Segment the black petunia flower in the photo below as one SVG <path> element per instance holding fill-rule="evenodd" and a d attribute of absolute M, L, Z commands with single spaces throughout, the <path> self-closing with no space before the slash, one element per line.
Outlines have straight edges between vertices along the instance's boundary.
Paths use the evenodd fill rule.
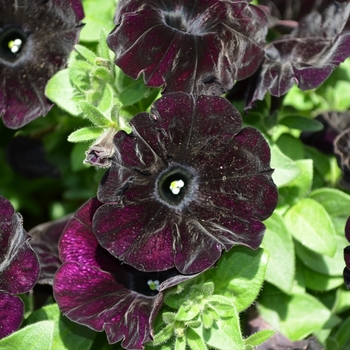
<path fill-rule="evenodd" d="M 18 329 L 22 322 L 24 314 L 24 306 L 22 301 L 16 294 L 25 293 L 33 288 L 39 276 L 40 269 L 38 259 L 28 242 L 30 237 L 25 231 L 22 226 L 22 218 L 19 214 L 15 212 L 13 207 L 8 200 L 0 196 L 0 339 L 10 334 Z"/>
<path fill-rule="evenodd" d="M 271 42 L 265 48 L 265 58 L 254 80 L 252 90 L 247 98 L 246 104 L 248 108 L 252 107 L 254 101 L 263 99 L 268 90 L 274 96 L 281 96 L 287 93 L 292 87 L 296 83 L 301 90 L 309 90 L 317 87 L 327 79 L 334 69 L 338 65 L 350 56 L 350 31 L 343 30 L 349 18 L 350 8 L 350 2 L 340 3 L 334 2 L 321 13 L 317 12 L 311 12 L 300 20 L 297 27 L 289 34 Z"/>
<path fill-rule="evenodd" d="M 47 82 L 54 74 L 65 66 L 69 55 L 78 39 L 81 26 L 81 21 L 84 16 L 81 0 L 21 0 L 17 1 L 11 0 L 0 0 L 0 114 L 6 127 L 16 129 L 26 124 L 41 115 L 46 115 L 52 106 L 51 102 L 46 98 L 44 92 Z"/>
<path fill-rule="evenodd" d="M 115 258 L 100 246 L 92 230 L 92 218 L 95 212 L 102 204 L 96 199 L 91 199 L 79 209 L 68 223 L 61 237 L 59 245 L 60 257 L 63 263 L 56 274 L 54 281 L 54 296 L 61 310 L 67 317 L 76 322 L 88 326 L 97 331 L 105 331 L 110 344 L 122 340 L 122 346 L 127 349 L 142 349 L 145 342 L 152 340 L 153 333 L 152 324 L 163 302 L 163 292 L 168 288 L 197 276 L 195 275 L 182 276 L 176 269 L 159 272 L 147 273 L 134 269 Z"/>
<path fill-rule="evenodd" d="M 111 32 L 107 40 L 109 46 L 116 54 L 116 64 L 122 69 L 124 73 L 135 79 L 143 73 L 146 86 L 157 87 L 164 86 L 166 92 L 183 91 L 189 93 L 221 95 L 233 86 L 235 80 L 242 80 L 254 73 L 263 59 L 264 54 L 263 47 L 267 30 L 267 22 L 266 17 L 261 9 L 249 4 L 249 0 L 227 1 L 207 0 L 178 0 L 165 2 L 161 0 L 143 1 L 145 0 L 119 0 L 115 16 L 116 28 Z"/>
<path fill-rule="evenodd" d="M 343 276 L 344 274 L 344 281 L 347 288 L 348 289 L 350 290 L 350 246 L 349 246 L 344 249 L 344 258 L 346 265 L 346 266 L 344 269 Z M 345 230 L 345 236 L 350 243 L 350 217 L 349 217 L 346 223 Z"/>
<path fill-rule="evenodd" d="M 93 220 L 94 233 L 102 246 L 118 259 L 142 271 L 161 271 L 175 267 L 183 274 L 197 273 L 213 265 L 219 258 L 223 249 L 228 250 L 234 245 L 241 244 L 256 249 L 260 244 L 266 227 L 260 222 L 271 215 L 277 203 L 277 190 L 271 177 L 269 146 L 258 130 L 253 128 L 242 128 L 242 120 L 237 110 L 224 98 L 213 96 L 196 96 L 183 93 L 171 93 L 155 101 L 150 114 L 140 113 L 131 120 L 132 133 L 118 132 L 114 137 L 115 150 L 111 166 L 100 183 L 97 198 L 105 204 L 98 209 Z"/>
<path fill-rule="evenodd" d="M 348 189 L 350 189 L 350 127 L 348 127 L 337 136 L 334 141 L 334 152 L 337 159 L 338 165 L 343 173 L 342 185 Z"/>

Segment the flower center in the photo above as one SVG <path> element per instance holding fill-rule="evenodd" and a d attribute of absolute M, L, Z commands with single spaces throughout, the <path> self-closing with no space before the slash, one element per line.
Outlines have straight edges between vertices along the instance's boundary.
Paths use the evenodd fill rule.
<path fill-rule="evenodd" d="M 172 12 L 169 11 L 164 13 L 164 19 L 166 24 L 171 27 L 177 29 L 181 31 L 185 32 L 189 31 L 187 29 L 186 23 L 180 13 Z"/>
<path fill-rule="evenodd" d="M 0 58 L 13 64 L 20 56 L 20 54 L 24 47 L 27 40 L 27 35 L 21 30 L 17 28 L 11 28 L 6 30 L 0 34 Z"/>
<path fill-rule="evenodd" d="M 158 177 L 156 184 L 156 197 L 161 200 L 165 204 L 169 206 L 178 208 L 180 207 L 191 199 L 197 187 L 196 184 L 196 179 L 195 172 L 191 169 L 178 165 L 169 168 L 163 171 Z"/>

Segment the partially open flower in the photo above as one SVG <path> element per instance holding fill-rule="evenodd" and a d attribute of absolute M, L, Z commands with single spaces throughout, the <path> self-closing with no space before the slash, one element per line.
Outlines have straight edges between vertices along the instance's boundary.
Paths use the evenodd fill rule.
<path fill-rule="evenodd" d="M 0 196 L 0 339 L 10 334 L 18 329 L 22 322 L 24 314 L 24 306 L 22 300 L 16 294 L 25 293 L 33 288 L 38 278 L 40 270 L 38 260 L 36 255 L 29 244 L 29 236 L 23 228 L 21 216 L 15 212 L 13 207 L 8 200 Z"/>
<path fill-rule="evenodd" d="M 46 98 L 44 93 L 47 82 L 54 74 L 65 66 L 69 55 L 78 39 L 81 26 L 81 21 L 84 15 L 80 0 L 38 0 L 26 1 L 2 0 L 0 6 L 0 113 L 6 126 L 15 129 L 21 127 L 41 115 L 46 115 L 52 106 L 51 102 Z"/>
<path fill-rule="evenodd" d="M 157 87 L 164 86 L 166 92 L 183 91 L 189 93 L 220 95 L 233 86 L 235 80 L 242 80 L 254 73 L 263 59 L 264 54 L 263 47 L 267 30 L 267 22 L 263 11 L 252 5 L 246 0 L 231 1 L 203 0 L 194 1 L 182 0 L 177 0 L 165 2 L 161 0 L 143 1 L 145 0 L 119 0 L 115 16 L 116 27 L 108 37 L 108 45 L 116 54 L 116 64 L 122 69 L 124 73 L 135 79 L 143 73 L 146 86 Z"/>
<path fill-rule="evenodd" d="M 164 290 L 196 276 L 197 275 L 182 275 L 175 269 L 171 269 L 161 272 L 146 273 L 135 269 L 116 259 L 100 246 L 92 230 L 92 218 L 95 212 L 102 204 L 96 199 L 91 199 L 79 209 L 68 223 L 61 237 L 59 245 L 60 257 L 63 263 L 56 274 L 54 282 L 54 296 L 62 312 L 69 318 L 77 323 L 86 325 L 97 331 L 105 330 L 109 343 L 114 343 L 122 340 L 122 346 L 127 349 L 142 349 L 145 342 L 152 340 L 153 333 L 152 324 L 162 304 Z"/>
<path fill-rule="evenodd" d="M 111 166 L 101 181 L 98 192 L 98 199 L 105 204 L 98 209 L 93 220 L 94 233 L 102 246 L 118 259 L 142 271 L 162 271 L 176 267 L 182 274 L 197 273 L 210 267 L 219 259 L 223 249 L 228 250 L 234 245 L 243 245 L 256 249 L 261 243 L 265 227 L 261 222 L 271 215 L 277 203 L 277 189 L 271 178 L 270 151 L 268 144 L 258 130 L 253 128 L 242 128 L 242 120 L 237 110 L 224 98 L 213 96 L 196 96 L 183 93 L 171 93 L 157 100 L 151 108 L 151 113 L 138 113 L 131 121 L 132 133 L 118 132 L 114 137 L 115 150 Z"/>

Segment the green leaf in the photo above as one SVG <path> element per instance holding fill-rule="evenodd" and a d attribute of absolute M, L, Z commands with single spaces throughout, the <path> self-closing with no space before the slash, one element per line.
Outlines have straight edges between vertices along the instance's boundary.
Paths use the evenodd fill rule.
<path fill-rule="evenodd" d="M 313 161 L 309 159 L 299 160 L 295 161 L 300 171 L 300 175 L 286 186 L 280 189 L 279 194 L 279 204 L 289 205 L 290 206 L 294 204 L 301 199 L 307 196 L 311 190 L 313 177 Z"/>
<path fill-rule="evenodd" d="M 142 75 L 138 80 L 130 82 L 121 92 L 118 96 L 119 99 L 124 106 L 127 106 L 132 105 L 144 98 L 146 95 L 150 93 L 150 88 L 144 85 L 143 79 Z"/>
<path fill-rule="evenodd" d="M 266 321 L 278 329 L 292 341 L 301 340 L 313 332 L 327 326 L 327 322 L 331 319 L 331 311 L 315 298 L 308 294 L 299 294 L 287 295 L 281 292 L 273 286 L 270 285 L 265 287 L 261 294 L 259 299 L 258 310 Z M 275 314 L 271 320 L 271 315 Z"/>
<path fill-rule="evenodd" d="M 312 199 L 304 198 L 298 202 L 285 213 L 285 222 L 288 229 L 296 240 L 297 240 L 303 245 L 311 250 L 320 254 L 324 254 L 330 256 L 334 256 L 337 246 L 335 239 L 336 235 L 332 221 L 324 207 Z"/>
<path fill-rule="evenodd" d="M 110 61 L 114 54 L 109 48 L 107 44 L 107 33 L 105 29 L 102 29 L 100 32 L 99 42 L 97 48 L 97 52 L 98 56 L 105 59 Z"/>
<path fill-rule="evenodd" d="M 49 99 L 65 111 L 74 116 L 80 116 L 81 112 L 79 105 L 73 100 L 75 92 L 75 89 L 70 80 L 69 73 L 68 69 L 63 69 L 55 74 L 49 81 L 47 85 L 45 90 L 45 94 L 47 97 Z"/>
<path fill-rule="evenodd" d="M 97 58 L 96 54 L 84 46 L 80 45 L 76 44 L 78 45 L 75 45 L 75 50 L 87 61 L 91 64 L 94 65 L 95 63 L 96 58 Z"/>
<path fill-rule="evenodd" d="M 263 249 L 253 250 L 243 247 L 234 247 L 228 252 L 224 254 L 218 262 L 218 266 L 214 269 L 210 269 L 203 274 L 206 281 L 212 281 L 215 286 L 215 294 L 223 295 L 233 299 L 233 302 L 239 313 L 251 305 L 257 296 L 263 283 L 268 260 L 268 254 Z"/>
<path fill-rule="evenodd" d="M 98 42 L 101 29 L 105 29 L 106 32 L 109 32 L 113 29 L 114 25 L 113 21 L 116 3 L 116 0 L 103 0 L 103 7 L 95 1 L 97 0 L 84 0 L 83 3 L 85 16 L 84 21 L 85 25 L 82 30 L 80 36 L 80 41 L 93 42 Z"/>
<path fill-rule="evenodd" d="M 313 199 L 323 206 L 326 210 L 330 216 L 344 216 L 348 217 L 350 214 L 350 195 L 347 194 L 339 190 L 330 188 L 322 188 L 314 190 L 309 197 Z"/>
<path fill-rule="evenodd" d="M 154 335 L 153 344 L 155 345 L 159 345 L 163 343 L 164 343 L 171 338 L 174 332 L 174 324 L 171 324 L 167 325 L 159 332 Z"/>
<path fill-rule="evenodd" d="M 276 140 L 276 144 L 282 152 L 285 155 L 291 159 L 295 161 L 296 160 L 304 159 L 304 147 L 300 139 L 298 139 L 291 135 L 291 134 L 284 133 Z"/>
<path fill-rule="evenodd" d="M 0 340 L 0 349 L 3 350 L 48 350 L 52 348 L 52 343 L 54 331 L 54 321 L 42 321 L 31 325 L 24 328 L 12 334 L 7 337 Z"/>
<path fill-rule="evenodd" d="M 332 276 L 341 276 L 345 265 L 344 262 L 343 253 L 344 247 L 348 244 L 345 238 L 337 235 L 334 240 L 337 245 L 337 249 L 335 255 L 331 257 L 316 253 L 305 247 L 296 241 L 295 246 L 297 255 L 305 266 L 321 274 Z"/>
<path fill-rule="evenodd" d="M 87 102 L 82 102 L 81 101 L 80 106 L 85 116 L 86 117 L 95 125 L 101 127 L 106 127 L 110 126 L 111 122 L 108 118 L 107 118 L 95 107 Z"/>
<path fill-rule="evenodd" d="M 264 236 L 262 244 L 265 249 L 269 251 L 269 256 L 270 256 L 267 268 L 265 279 L 286 293 L 290 293 L 293 286 L 294 275 L 295 271 L 295 257 L 293 240 L 290 233 L 286 227 L 283 218 L 276 213 L 273 213 L 271 217 L 264 222 L 267 229 Z"/>
<path fill-rule="evenodd" d="M 270 338 L 275 334 L 275 331 L 271 330 L 263 330 L 253 334 L 244 340 L 246 345 L 254 347 L 260 345 L 266 341 Z"/>
<path fill-rule="evenodd" d="M 271 167 L 274 171 L 272 177 L 277 187 L 281 187 L 286 185 L 292 181 L 299 176 L 300 172 L 299 168 L 296 163 L 281 152 L 277 145 L 271 145 Z"/>
<path fill-rule="evenodd" d="M 54 350 L 64 350 L 68 349 L 77 350 L 89 350 L 91 347 L 96 334 L 94 331 L 86 327 L 71 321 L 61 314 L 57 304 L 50 304 L 35 312 L 26 320 L 26 324 L 28 324 L 39 321 L 44 320 L 54 321 L 55 326 L 53 336 L 52 347 L 47 349 Z M 66 347 L 68 343 L 70 347 Z"/>
<path fill-rule="evenodd" d="M 244 341 L 242 337 L 239 318 L 238 314 L 234 306 L 231 310 L 231 315 L 222 319 L 217 320 L 210 329 L 202 329 L 203 338 L 208 346 L 219 350 L 241 350 L 245 349 Z"/>
<path fill-rule="evenodd" d="M 190 349 L 193 350 L 207 350 L 207 347 L 205 343 L 200 334 L 197 333 L 194 329 L 195 328 L 188 328 L 186 332 L 186 337 L 187 343 Z"/>
<path fill-rule="evenodd" d="M 303 131 L 308 131 L 315 132 L 319 131 L 323 129 L 323 124 L 317 120 L 296 115 L 296 116 L 292 115 L 294 116 L 287 116 L 280 120 L 278 124 L 284 125 L 288 127 L 293 129 L 297 129 Z"/>
<path fill-rule="evenodd" d="M 177 337 L 175 343 L 175 350 L 186 350 L 186 338 L 184 337 Z"/>
<path fill-rule="evenodd" d="M 176 320 L 184 322 L 192 320 L 199 314 L 201 310 L 200 311 L 199 305 L 195 304 L 191 306 L 189 310 L 185 310 L 183 306 L 180 307 L 178 312 L 175 317 Z"/>
<path fill-rule="evenodd" d="M 103 128 L 95 127 L 86 127 L 75 131 L 68 136 L 68 141 L 71 142 L 82 142 L 89 141 L 93 140 L 97 138 L 102 134 L 104 130 Z"/>
<path fill-rule="evenodd" d="M 338 287 L 344 284 L 343 276 L 334 276 L 324 275 L 316 272 L 300 264 L 298 267 L 301 271 L 303 273 L 306 286 L 309 290 L 324 292 Z"/>

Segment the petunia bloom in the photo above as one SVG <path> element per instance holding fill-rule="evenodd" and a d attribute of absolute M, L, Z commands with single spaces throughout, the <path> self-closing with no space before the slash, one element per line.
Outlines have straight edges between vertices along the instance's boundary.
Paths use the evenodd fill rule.
<path fill-rule="evenodd" d="M 251 75 L 256 71 L 264 56 L 263 48 L 267 31 L 267 21 L 264 12 L 258 8 L 249 4 L 248 0 L 231 1 L 201 0 L 194 1 L 184 0 L 178 0 L 165 2 L 161 0 L 143 1 L 145 0 L 119 0 L 115 15 L 115 28 L 110 34 L 107 40 L 108 45 L 116 54 L 116 64 L 122 69 L 124 73 L 136 80 L 143 72 L 145 84 L 152 87 L 159 87 L 164 86 L 166 92 L 183 91 L 189 93 L 216 95 L 221 95 L 233 86 L 235 80 L 241 80 Z"/>
<path fill-rule="evenodd" d="M 117 258 L 141 271 L 160 271 L 175 268 L 184 274 L 197 273 L 213 265 L 220 257 L 223 250 L 228 250 L 234 245 L 243 245 L 256 249 L 261 243 L 265 227 L 261 222 L 271 215 L 277 203 L 277 189 L 271 177 L 269 146 L 259 131 L 253 128 L 243 128 L 240 114 L 227 100 L 216 96 L 196 96 L 179 92 L 165 95 L 154 103 L 150 113 L 139 113 L 130 121 L 132 133 L 118 132 L 114 137 L 115 150 L 110 167 L 101 181 L 98 191 L 98 199 L 104 203 L 96 212 L 93 219 L 94 232 L 101 245 Z"/>
<path fill-rule="evenodd" d="M 22 218 L 14 209 L 10 202 L 0 195 L 0 339 L 10 334 L 18 329 L 22 322 L 24 314 L 24 305 L 20 298 L 15 295 L 27 292 L 33 288 L 39 276 L 40 269 L 38 259 L 28 242 L 30 237 L 25 231 L 22 226 Z"/>
<path fill-rule="evenodd" d="M 344 274 L 344 281 L 347 288 L 348 289 L 350 290 L 350 246 L 349 246 L 344 249 L 344 258 L 346 265 L 346 266 L 344 269 L 343 276 Z M 346 223 L 345 230 L 345 235 L 348 241 L 350 242 L 350 217 L 349 217 Z"/>
<path fill-rule="evenodd" d="M 160 272 L 147 273 L 134 269 L 115 258 L 100 246 L 92 230 L 92 219 L 95 212 L 102 204 L 96 199 L 91 199 L 79 209 L 68 223 L 61 237 L 59 244 L 60 257 L 63 263 L 56 274 L 54 281 L 54 296 L 61 310 L 67 317 L 76 322 L 88 326 L 97 331 L 105 330 L 109 343 L 115 343 L 122 340 L 122 346 L 127 349 L 142 349 L 145 342 L 152 340 L 153 333 L 152 324 L 162 304 L 163 298 L 163 293 L 166 289 L 197 276 L 193 275 L 182 276 L 176 269 Z"/>
<path fill-rule="evenodd" d="M 317 12 L 311 12 L 300 20 L 297 27 L 289 34 L 271 42 L 265 48 L 265 58 L 253 83 L 252 91 L 247 98 L 246 104 L 248 108 L 252 107 L 254 101 L 263 99 L 268 90 L 274 96 L 281 96 L 287 93 L 292 87 L 296 83 L 301 90 L 307 90 L 315 88 L 325 81 L 336 67 L 347 58 L 350 56 L 350 31 L 343 30 L 349 18 L 350 8 L 350 2 L 339 3 L 334 2 L 321 13 Z"/>
<path fill-rule="evenodd" d="M 81 0 L 36 0 L 28 1 L 0 0 L 0 116 L 7 127 L 17 129 L 41 115 L 45 116 L 53 105 L 46 97 L 44 93 L 47 82 L 56 72 L 65 67 L 69 55 L 78 39 L 78 36 L 82 26 L 81 21 L 84 16 Z"/>

